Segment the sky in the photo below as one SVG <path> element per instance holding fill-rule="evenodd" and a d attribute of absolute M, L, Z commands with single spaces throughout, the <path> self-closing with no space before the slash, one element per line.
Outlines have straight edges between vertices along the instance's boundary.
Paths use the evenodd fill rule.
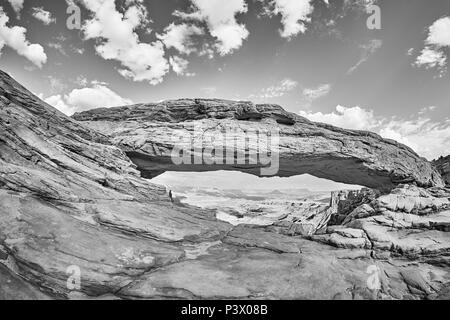
<path fill-rule="evenodd" d="M 89 109 L 180 98 L 219 98 L 278 104 L 288 110 L 313 120 L 351 129 L 369 130 L 408 145 L 428 160 L 450 153 L 450 75 L 447 68 L 450 51 L 450 1 L 442 0 L 170 0 L 1 0 L 0 5 L 0 67 L 45 101 L 68 115 Z"/>
<path fill-rule="evenodd" d="M 288 189 L 307 189 L 314 192 L 330 192 L 338 190 L 355 190 L 363 188 L 363 186 L 344 184 L 325 179 L 315 177 L 308 174 L 301 175 L 283 178 L 281 177 L 258 177 L 253 175 L 232 171 L 216 171 L 212 172 L 166 172 L 152 179 L 154 183 L 168 186 L 172 188 L 179 186 L 187 186 L 205 188 L 203 187 L 230 190 L 260 190 L 264 191 L 273 190 L 277 190 L 282 191 Z"/>

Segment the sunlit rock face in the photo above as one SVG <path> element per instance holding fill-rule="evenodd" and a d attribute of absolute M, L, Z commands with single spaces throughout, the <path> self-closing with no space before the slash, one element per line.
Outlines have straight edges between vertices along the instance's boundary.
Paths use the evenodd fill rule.
<path fill-rule="evenodd" d="M 388 251 L 388 256 L 395 255 L 427 262 L 438 265 L 450 267 L 450 190 L 434 188 L 425 189 L 412 185 L 400 185 L 389 194 L 378 197 L 369 202 L 357 207 L 347 215 L 342 224 L 328 227 L 326 234 L 313 236 L 315 240 L 327 243 L 343 248 L 361 248 L 372 249 L 375 253 Z"/>
<path fill-rule="evenodd" d="M 236 226 L 217 220 L 212 211 L 171 202 L 165 188 L 144 180 L 124 152 L 133 150 L 143 156 L 144 164 L 150 166 L 149 155 L 157 156 L 155 163 L 167 157 L 172 146 L 162 137 L 171 134 L 171 128 L 185 129 L 185 118 L 158 122 L 136 120 L 81 123 L 65 116 L 33 95 L 4 72 L 0 74 L 0 298 L 37 299 L 99 298 L 124 299 L 190 298 L 215 299 L 449 299 L 449 191 L 441 187 L 442 179 L 426 160 L 420 158 L 407 148 L 372 134 L 345 130 L 314 123 L 286 113 L 276 107 L 255 107 L 257 112 L 244 112 L 244 119 L 236 119 L 236 107 L 231 107 L 231 116 L 220 112 L 225 102 L 181 101 L 188 119 L 194 114 L 213 125 L 280 126 L 282 146 L 280 176 L 307 172 L 337 180 L 376 187 L 393 186 L 394 190 L 354 209 L 340 226 L 324 226 L 321 233 L 308 236 L 290 235 L 272 226 Z M 78 287 L 68 286 L 68 270 L 79 270 L 80 280 Z M 379 286 L 368 285 L 368 271 L 375 269 L 379 277 Z M 207 110 L 218 110 L 221 120 Z M 100 128 L 100 132 L 87 128 L 85 124 Z M 161 120 L 168 115 L 163 105 Z M 157 170 L 165 170 L 167 164 L 162 163 Z M 396 185 L 402 181 L 410 181 L 409 185 Z"/>
<path fill-rule="evenodd" d="M 126 152 L 145 177 L 154 177 L 166 171 L 194 171 L 237 170 L 257 175 L 261 175 L 261 168 L 257 165 L 237 164 L 237 159 L 231 164 L 205 164 L 205 160 L 195 164 L 174 165 L 173 160 L 173 150 L 176 145 L 182 144 L 191 151 L 191 141 L 181 142 L 177 137 L 186 137 L 192 135 L 195 126 L 201 127 L 204 133 L 238 130 L 249 132 L 256 130 L 263 132 L 276 132 L 280 135 L 276 154 L 279 158 L 279 169 L 271 175 L 284 177 L 303 174 L 310 174 L 315 176 L 349 184 L 356 184 L 379 189 L 388 190 L 400 183 L 416 183 L 419 187 L 444 186 L 441 176 L 426 159 L 421 158 L 409 148 L 392 140 L 383 139 L 375 133 L 340 129 L 329 125 L 312 122 L 295 114 L 289 113 L 276 105 L 256 105 L 250 102 L 227 101 L 221 100 L 184 99 L 157 103 L 87 111 L 73 116 L 75 120 L 108 136 L 112 142 Z M 243 140 L 238 140 L 233 157 L 248 152 L 253 155 L 258 152 L 253 145 L 247 146 Z M 203 160 L 202 150 L 214 149 L 215 145 L 210 139 L 203 139 L 199 150 L 193 150 L 193 156 Z"/>
<path fill-rule="evenodd" d="M 200 212 L 188 207 L 173 208 L 165 187 L 153 184 L 142 178 L 134 165 L 120 149 L 109 144 L 104 136 L 81 125 L 38 99 L 5 73 L 0 73 L 0 263 L 26 280 L 55 297 L 67 297 L 70 291 L 66 286 L 66 271 L 69 266 L 74 265 L 81 269 L 83 279 L 82 293 L 94 296 L 114 292 L 126 282 L 147 271 L 183 259 L 186 254 L 180 245 L 172 243 L 180 241 L 215 241 L 232 228 L 228 224 L 218 221 L 208 212 Z"/>
<path fill-rule="evenodd" d="M 330 205 L 330 209 L 332 213 L 330 220 L 329 225 L 340 225 L 351 212 L 358 207 L 364 204 L 369 203 L 379 196 L 380 196 L 380 192 L 376 190 L 365 188 L 361 190 L 345 190 L 332 192 L 331 196 Z"/>
<path fill-rule="evenodd" d="M 434 161 L 433 162 L 434 165 L 441 174 L 448 188 L 449 186 L 450 188 L 450 154 L 449 156 L 443 157 L 440 158 Z"/>
<path fill-rule="evenodd" d="M 268 229 L 274 230 L 279 233 L 294 236 L 311 236 L 327 226 L 333 212 L 329 205 L 307 202 L 299 204 L 295 204 L 291 206 L 293 212 L 284 218 L 272 224 L 272 226 Z"/>

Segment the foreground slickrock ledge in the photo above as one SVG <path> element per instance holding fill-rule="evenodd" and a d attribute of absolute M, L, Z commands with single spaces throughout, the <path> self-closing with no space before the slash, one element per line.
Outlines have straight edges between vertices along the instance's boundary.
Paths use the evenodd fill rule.
<path fill-rule="evenodd" d="M 307 165 L 299 165 L 292 171 L 283 168 L 285 175 L 309 172 L 341 181 L 394 190 L 377 198 L 358 199 L 355 210 L 349 203 L 342 207 L 354 209 L 335 213 L 343 217 L 343 224 L 326 227 L 309 237 L 288 234 L 278 227 L 232 226 L 215 218 L 214 212 L 171 203 L 165 188 L 141 178 L 137 168 L 124 153 L 133 150 L 143 156 L 147 167 L 139 170 L 152 170 L 148 155 L 168 155 L 171 147 L 162 137 L 170 133 L 171 126 L 183 129 L 184 121 L 196 114 L 202 120 L 210 107 L 195 108 L 196 101 L 186 100 L 177 108 L 148 113 L 144 119 L 121 121 L 122 113 L 134 113 L 132 107 L 114 110 L 97 110 L 99 121 L 79 122 L 67 117 L 37 98 L 5 73 L 0 74 L 0 299 L 92 298 L 121 299 L 185 298 L 214 299 L 228 298 L 291 299 L 450 299 L 449 255 L 449 191 L 444 189 L 441 177 L 426 160 L 420 158 L 410 149 L 372 134 L 350 131 L 310 122 L 287 113 L 275 106 L 259 106 L 249 114 L 248 105 L 227 110 L 223 103 L 214 107 L 219 116 L 206 120 L 231 125 L 238 121 L 242 126 L 275 125 L 282 127 L 282 139 L 290 133 L 291 156 L 286 152 L 281 155 L 293 163 L 305 161 Z M 80 270 L 80 289 L 66 286 L 74 266 Z M 306 142 L 304 154 L 296 147 Z M 141 113 L 146 114 L 146 106 L 141 106 Z M 312 169 L 311 162 L 319 163 Z M 159 170 L 167 169 L 160 164 Z"/>
<path fill-rule="evenodd" d="M 185 207 L 174 208 L 171 204 L 165 188 L 150 183 L 140 177 L 139 173 L 121 150 L 106 143 L 105 137 L 84 127 L 42 102 L 4 73 L 0 74 L 0 261 L 28 281 L 46 290 L 49 294 L 62 297 L 66 295 L 67 268 L 74 265 L 82 269 L 83 291 L 91 295 L 115 292 L 134 277 L 151 270 L 183 259 L 186 255 L 181 242 L 185 241 L 193 245 L 198 242 L 219 240 L 231 227 L 216 220 L 213 214 Z"/>

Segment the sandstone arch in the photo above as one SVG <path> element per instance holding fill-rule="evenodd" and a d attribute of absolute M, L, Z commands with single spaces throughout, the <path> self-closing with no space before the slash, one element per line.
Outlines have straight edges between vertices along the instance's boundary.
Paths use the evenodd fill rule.
<path fill-rule="evenodd" d="M 250 130 L 257 128 L 263 130 L 279 130 L 279 149 L 280 169 L 275 175 L 285 177 L 307 173 L 319 177 L 345 183 L 363 185 L 371 188 L 390 189 L 400 183 L 416 183 L 419 187 L 443 186 L 442 178 L 427 160 L 420 157 L 411 149 L 392 140 L 386 140 L 371 132 L 340 129 L 326 124 L 312 122 L 300 116 L 287 112 L 277 105 L 256 105 L 250 102 L 242 102 L 221 100 L 183 99 L 155 104 L 145 104 L 107 109 L 105 108 L 75 114 L 73 118 L 110 137 L 114 143 L 122 148 L 128 155 L 145 177 L 153 177 L 167 171 L 192 171 L 237 170 L 253 174 L 260 175 L 260 166 L 246 165 L 201 165 L 197 164 L 183 165 L 174 165 L 171 159 L 171 153 L 174 147 L 173 135 L 180 132 L 188 135 L 192 133 L 193 124 L 198 123 L 207 128 L 217 127 Z"/>

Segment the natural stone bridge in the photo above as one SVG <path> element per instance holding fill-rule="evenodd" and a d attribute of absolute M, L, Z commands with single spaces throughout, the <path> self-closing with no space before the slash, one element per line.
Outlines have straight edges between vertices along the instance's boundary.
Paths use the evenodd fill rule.
<path fill-rule="evenodd" d="M 306 174 L 341 182 L 388 190 L 400 183 L 415 183 L 419 186 L 427 187 L 444 185 L 442 179 L 429 162 L 417 155 L 413 150 L 395 141 L 384 139 L 372 132 L 347 130 L 320 123 L 315 123 L 295 114 L 287 112 L 277 105 L 255 105 L 250 102 L 243 102 L 216 100 L 185 99 L 154 104 L 145 104 L 123 107 L 98 109 L 76 114 L 73 118 L 110 137 L 115 144 L 121 147 L 138 167 L 145 177 L 153 177 L 167 171 L 193 171 L 236 170 L 261 176 L 260 165 L 237 164 L 237 160 L 228 164 L 211 165 L 193 164 L 175 165 L 171 159 L 172 150 L 181 138 L 192 135 L 194 126 L 199 124 L 207 133 L 209 129 L 215 132 L 237 129 L 248 132 L 255 130 L 266 132 L 279 132 L 279 169 L 274 175 L 285 177 Z M 236 151 L 233 155 L 258 152 L 256 146 L 250 145 L 249 151 L 242 139 L 235 144 Z M 192 154 L 215 148 L 212 141 L 204 138 L 202 148 Z M 183 145 L 190 150 L 189 140 Z"/>

